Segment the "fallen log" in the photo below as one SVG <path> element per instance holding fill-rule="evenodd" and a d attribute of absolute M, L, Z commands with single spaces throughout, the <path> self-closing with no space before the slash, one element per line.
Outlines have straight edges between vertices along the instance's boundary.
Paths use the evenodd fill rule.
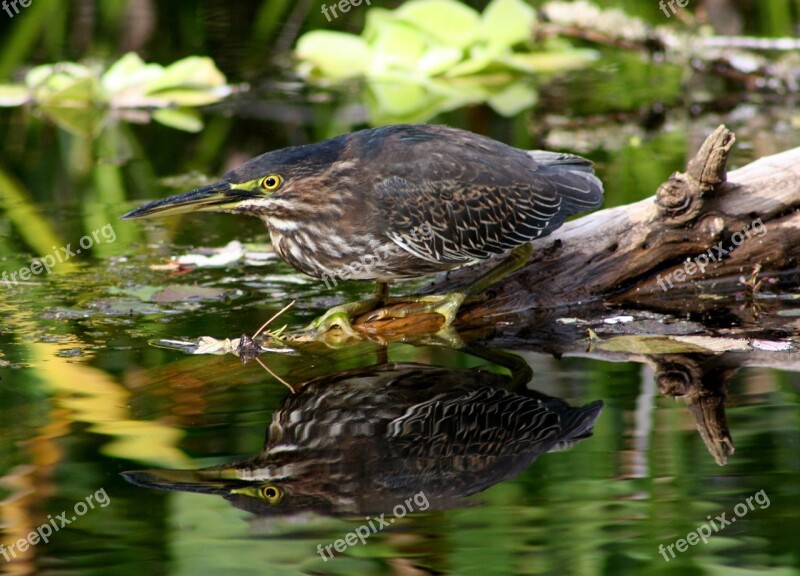
<path fill-rule="evenodd" d="M 726 162 L 735 137 L 724 126 L 710 135 L 685 172 L 673 174 L 659 189 L 655 196 L 630 205 L 599 211 L 566 224 L 558 231 L 534 244 L 534 254 L 524 270 L 497 287 L 494 308 L 524 290 L 534 305 L 547 306 L 581 303 L 600 300 L 665 308 L 664 293 L 670 290 L 700 294 L 706 292 L 721 280 L 736 280 L 743 274 L 750 274 L 760 265 L 759 278 L 796 267 L 800 246 L 800 215 L 796 211 L 800 198 L 800 148 L 762 159 L 726 176 Z"/>

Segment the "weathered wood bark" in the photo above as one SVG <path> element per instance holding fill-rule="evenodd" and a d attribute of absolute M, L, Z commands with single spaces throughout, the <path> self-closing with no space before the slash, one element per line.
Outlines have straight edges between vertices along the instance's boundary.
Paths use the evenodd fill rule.
<path fill-rule="evenodd" d="M 658 390 L 662 395 L 683 398 L 687 401 L 689 410 L 695 421 L 697 429 L 712 456 L 719 465 L 725 465 L 734 448 L 725 413 L 725 404 L 727 396 L 727 382 L 736 370 L 719 363 L 719 358 L 707 355 L 665 355 L 650 359 L 655 368 Z"/>

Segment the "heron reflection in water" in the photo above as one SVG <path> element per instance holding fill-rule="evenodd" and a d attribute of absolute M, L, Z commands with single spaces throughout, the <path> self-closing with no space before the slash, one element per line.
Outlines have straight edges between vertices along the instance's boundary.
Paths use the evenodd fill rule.
<path fill-rule="evenodd" d="M 575 409 L 563 401 L 528 389 L 523 381 L 481 369 L 459 369 L 410 363 L 390 363 L 319 377 L 304 383 L 297 392 L 286 397 L 273 414 L 262 452 L 250 458 L 225 465 L 196 470 L 142 470 L 122 473 L 129 482 L 151 488 L 221 495 L 238 507 L 260 515 L 286 515 L 311 511 L 324 515 L 345 516 L 382 513 L 423 492 L 431 510 L 467 505 L 465 498 L 522 473 L 539 455 L 566 448 L 590 435 L 603 406 L 600 400 Z"/>

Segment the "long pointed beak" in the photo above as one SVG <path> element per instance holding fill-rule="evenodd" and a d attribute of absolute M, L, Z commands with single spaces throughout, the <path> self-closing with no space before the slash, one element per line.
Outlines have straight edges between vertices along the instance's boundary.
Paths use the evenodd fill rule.
<path fill-rule="evenodd" d="M 219 469 L 210 469 L 188 470 L 158 470 L 154 469 L 129 471 L 120 473 L 125 479 L 133 484 L 144 487 L 163 490 L 211 494 L 226 496 L 231 494 L 236 490 L 248 485 L 248 482 L 240 479 L 236 470 L 231 468 Z"/>
<path fill-rule="evenodd" d="M 254 195 L 247 190 L 233 189 L 229 182 L 220 181 L 209 185 L 148 203 L 122 216 L 122 219 L 129 219 L 144 218 L 154 216 L 165 216 L 196 211 L 224 211 L 233 207 L 246 198 L 250 198 Z"/>

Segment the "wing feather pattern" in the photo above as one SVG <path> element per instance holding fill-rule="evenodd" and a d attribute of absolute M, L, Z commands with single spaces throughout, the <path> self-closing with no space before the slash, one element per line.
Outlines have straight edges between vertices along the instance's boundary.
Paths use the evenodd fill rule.
<path fill-rule="evenodd" d="M 388 127 L 381 137 L 395 140 L 392 156 L 378 159 L 381 164 L 393 168 L 375 180 L 375 192 L 389 238 L 414 256 L 431 262 L 462 264 L 503 254 L 516 247 L 548 234 L 557 228 L 572 214 L 597 207 L 603 202 L 602 182 L 594 175 L 591 162 L 578 156 L 542 151 L 524 151 L 484 137 L 442 126 L 408 126 Z"/>

